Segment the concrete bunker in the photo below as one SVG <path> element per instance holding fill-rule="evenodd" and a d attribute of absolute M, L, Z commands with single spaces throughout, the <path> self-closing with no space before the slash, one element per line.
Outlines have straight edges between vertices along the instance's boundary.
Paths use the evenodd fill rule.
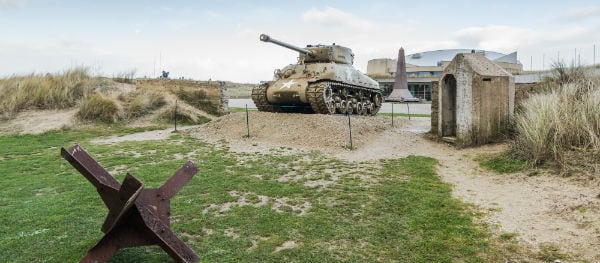
<path fill-rule="evenodd" d="M 459 146 L 466 146 L 479 145 L 498 140 L 507 132 L 514 113 L 514 102 L 515 90 L 514 77 L 501 67 L 479 54 L 457 54 L 443 72 L 438 87 L 437 98 L 436 107 L 438 112 L 431 112 L 437 115 L 436 126 L 438 136 Z"/>

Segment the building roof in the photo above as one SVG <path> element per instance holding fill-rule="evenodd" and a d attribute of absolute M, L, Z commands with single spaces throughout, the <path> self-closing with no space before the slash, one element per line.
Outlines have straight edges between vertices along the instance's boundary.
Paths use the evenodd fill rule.
<path fill-rule="evenodd" d="M 460 70 L 465 70 L 465 68 L 472 70 L 475 73 L 481 76 L 513 76 L 500 66 L 480 54 L 474 54 L 467 53 L 463 54 L 458 54 L 446 68 L 442 74 L 453 74 Z M 464 63 L 465 66 L 458 66 Z"/>
<path fill-rule="evenodd" d="M 439 63 L 443 61 L 451 61 L 457 54 L 464 53 L 472 53 L 473 50 L 469 49 L 449 49 L 443 50 L 429 51 L 411 54 L 405 56 L 407 65 L 408 64 L 419 66 L 439 66 Z M 475 50 L 475 53 L 481 54 L 490 60 L 495 61 L 505 62 L 519 64 L 521 63 L 517 60 L 517 54 L 518 53 L 514 52 L 508 55 L 492 51 L 482 50 Z"/>

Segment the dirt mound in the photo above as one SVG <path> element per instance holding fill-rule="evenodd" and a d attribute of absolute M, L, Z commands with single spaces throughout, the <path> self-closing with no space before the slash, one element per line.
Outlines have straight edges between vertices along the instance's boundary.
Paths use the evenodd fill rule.
<path fill-rule="evenodd" d="M 232 141 L 241 140 L 248 140 L 255 144 L 263 144 L 276 146 L 284 146 L 307 150 L 319 150 L 340 149 L 349 148 L 349 138 L 348 117 L 340 115 L 303 114 L 250 112 L 249 119 L 250 138 L 246 138 L 247 132 L 246 113 L 233 113 L 214 120 L 207 124 L 188 131 L 192 135 L 203 139 Z M 361 148 L 375 136 L 388 128 L 391 124 L 388 118 L 380 116 L 352 116 L 351 119 L 353 148 Z"/>

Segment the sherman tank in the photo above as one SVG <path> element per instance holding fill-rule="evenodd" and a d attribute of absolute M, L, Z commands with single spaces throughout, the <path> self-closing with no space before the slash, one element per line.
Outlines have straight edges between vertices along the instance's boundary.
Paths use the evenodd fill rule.
<path fill-rule="evenodd" d="M 307 45 L 305 49 L 276 40 L 265 34 L 260 34 L 260 41 L 269 42 L 299 52 L 298 62 L 275 70 L 273 81 L 263 82 L 252 90 L 252 98 L 259 111 L 274 112 L 300 112 L 326 114 L 339 114 L 376 115 L 381 107 L 382 101 L 382 96 L 378 83 L 353 67 L 354 54 L 350 48 L 334 44 L 330 45 Z"/>

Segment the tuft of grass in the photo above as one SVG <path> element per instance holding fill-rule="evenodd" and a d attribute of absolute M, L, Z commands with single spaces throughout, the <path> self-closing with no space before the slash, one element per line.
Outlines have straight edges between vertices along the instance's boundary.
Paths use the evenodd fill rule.
<path fill-rule="evenodd" d="M 118 121 L 122 119 L 123 111 L 121 107 L 118 103 L 116 99 L 106 96 L 100 93 L 94 93 L 94 94 L 84 97 L 81 101 L 77 115 L 78 119 L 89 121 L 97 121 L 107 123 L 113 123 Z"/>
<path fill-rule="evenodd" d="M 513 173 L 521 171 L 527 168 L 527 163 L 525 160 L 516 158 L 517 156 L 506 153 L 498 153 L 500 154 L 487 155 L 489 156 L 480 155 L 476 158 L 480 166 L 492 171 L 499 173 Z"/>
<path fill-rule="evenodd" d="M 14 117 L 16 113 L 29 108 L 42 109 L 60 109 L 75 106 L 81 98 L 90 93 L 99 80 L 91 77 L 87 68 L 82 67 L 69 70 L 59 74 L 51 74 L 39 75 L 33 74 L 26 76 L 15 76 L 0 80 L 0 118 L 6 119 Z"/>
<path fill-rule="evenodd" d="M 177 97 L 192 106 L 213 115 L 219 115 L 220 113 L 218 107 L 220 103 L 220 95 L 218 94 L 217 81 L 213 84 L 205 84 L 208 86 L 206 88 L 202 88 L 190 86 L 180 86 L 172 91 Z"/>
<path fill-rule="evenodd" d="M 121 83 L 132 84 L 134 83 L 134 79 L 136 74 L 136 69 L 132 69 L 132 70 L 121 72 L 112 78 L 115 82 Z"/>
<path fill-rule="evenodd" d="M 558 64 L 555 69 L 555 75 L 550 79 L 546 80 L 546 84 L 550 87 L 548 92 L 530 96 L 521 106 L 515 117 L 515 126 L 516 136 L 511 150 L 532 165 L 550 164 L 561 169 L 569 169 L 574 166 L 581 166 L 583 159 L 588 164 L 598 164 L 600 159 L 600 79 L 591 75 L 581 68 L 566 68 Z"/>
<path fill-rule="evenodd" d="M 124 106 L 124 113 L 127 119 L 131 119 L 143 116 L 165 105 L 166 101 L 163 93 L 155 91 L 138 90 L 136 91 L 127 93 L 123 93 L 118 96 L 119 101 L 123 102 Z"/>
<path fill-rule="evenodd" d="M 184 107 L 178 107 L 176 116 L 174 116 L 175 111 L 175 107 L 167 107 L 160 113 L 158 117 L 160 121 L 166 122 L 170 122 L 170 123 L 174 122 L 174 117 L 178 118 L 177 119 L 177 123 L 194 125 L 207 123 L 210 122 L 210 119 L 204 116 L 200 115 L 196 113 L 192 110 Z"/>

